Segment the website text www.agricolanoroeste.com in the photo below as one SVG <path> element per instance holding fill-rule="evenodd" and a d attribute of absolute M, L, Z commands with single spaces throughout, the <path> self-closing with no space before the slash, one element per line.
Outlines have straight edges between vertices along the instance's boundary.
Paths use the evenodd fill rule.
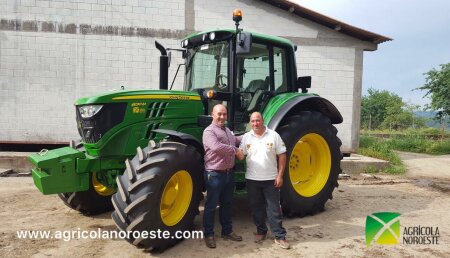
<path fill-rule="evenodd" d="M 79 228 L 76 230 L 57 230 L 53 231 L 45 230 L 20 230 L 16 232 L 18 239 L 54 239 L 66 241 L 69 241 L 73 239 L 127 239 L 131 238 L 138 239 L 203 239 L 203 231 L 176 231 L 173 233 L 164 230 L 140 231 L 107 231 L 97 227 L 97 230 L 82 230 Z"/>

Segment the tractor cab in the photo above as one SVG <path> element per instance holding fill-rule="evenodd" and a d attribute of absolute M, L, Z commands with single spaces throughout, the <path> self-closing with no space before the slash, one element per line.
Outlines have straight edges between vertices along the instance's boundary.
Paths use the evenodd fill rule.
<path fill-rule="evenodd" d="M 236 23 L 236 30 L 218 30 L 201 32 L 190 36 L 182 40 L 181 45 L 186 51 L 186 62 L 184 91 L 197 91 L 202 98 L 205 106 L 205 115 L 211 114 L 212 107 L 216 104 L 221 103 L 228 107 L 228 126 L 237 133 L 244 132 L 249 120 L 249 114 L 256 111 L 262 112 L 271 98 L 279 94 L 289 92 L 298 92 L 296 67 L 295 62 L 295 46 L 289 41 L 282 38 L 255 33 L 245 32 L 238 27 L 242 13 L 235 11 L 233 19 Z"/>

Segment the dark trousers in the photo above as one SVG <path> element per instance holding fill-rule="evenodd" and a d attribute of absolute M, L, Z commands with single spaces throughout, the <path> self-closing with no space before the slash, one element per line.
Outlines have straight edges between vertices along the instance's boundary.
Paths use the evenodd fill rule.
<path fill-rule="evenodd" d="M 227 173 L 211 171 L 205 171 L 204 174 L 207 193 L 204 210 L 203 222 L 204 232 L 204 237 L 214 236 L 214 225 L 215 211 L 218 203 L 220 205 L 219 212 L 219 217 L 222 228 L 222 235 L 227 235 L 232 233 L 232 223 L 231 214 L 232 202 L 235 184 L 234 181 L 234 172 L 229 172 Z"/>
<path fill-rule="evenodd" d="M 258 234 L 266 234 L 268 230 L 266 223 L 266 219 L 268 220 L 270 228 L 276 239 L 285 239 L 286 231 L 282 224 L 282 217 L 280 203 L 280 194 L 279 189 L 274 187 L 274 180 L 262 181 L 251 180 L 247 179 L 246 181 L 246 185 L 251 212 L 255 226 L 256 224 Z"/>

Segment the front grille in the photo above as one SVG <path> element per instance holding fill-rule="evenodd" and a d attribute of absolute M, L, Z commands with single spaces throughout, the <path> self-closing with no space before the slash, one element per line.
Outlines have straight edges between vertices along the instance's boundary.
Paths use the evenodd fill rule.
<path fill-rule="evenodd" d="M 107 132 L 112 128 L 123 121 L 126 109 L 127 103 L 112 103 L 108 104 L 104 104 L 101 110 L 91 118 L 82 118 L 77 105 L 76 108 L 77 126 L 79 134 L 85 143 L 95 143 L 99 141 L 103 135 Z"/>

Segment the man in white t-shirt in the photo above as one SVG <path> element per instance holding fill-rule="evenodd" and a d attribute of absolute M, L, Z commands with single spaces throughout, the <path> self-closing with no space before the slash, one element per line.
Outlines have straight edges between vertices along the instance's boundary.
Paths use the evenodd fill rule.
<path fill-rule="evenodd" d="M 246 154 L 246 184 L 252 216 L 257 229 L 255 236 L 255 242 L 260 242 L 265 239 L 268 229 L 266 225 L 267 218 L 271 230 L 275 236 L 275 243 L 279 244 L 282 248 L 289 249 L 289 244 L 286 238 L 286 231 L 282 224 L 282 216 L 280 206 L 280 189 L 283 183 L 283 177 L 286 161 L 286 148 L 281 138 L 278 133 L 265 127 L 262 115 L 258 112 L 253 112 L 250 117 L 250 123 L 252 130 L 244 135 L 241 142 L 240 147 L 243 151 L 243 155 L 237 155 L 237 158 L 242 160 Z"/>

